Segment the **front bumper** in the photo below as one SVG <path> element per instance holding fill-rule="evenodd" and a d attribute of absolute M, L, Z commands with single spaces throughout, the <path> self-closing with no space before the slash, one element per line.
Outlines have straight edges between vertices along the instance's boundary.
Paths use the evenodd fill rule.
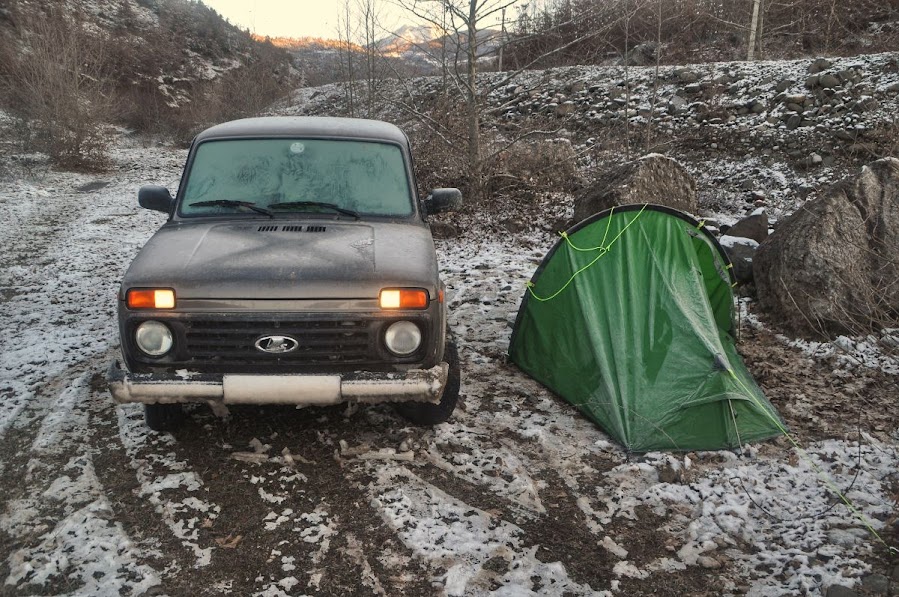
<path fill-rule="evenodd" d="M 117 403 L 156 403 L 217 402 L 227 404 L 263 404 L 326 405 L 350 402 L 370 403 L 411 401 L 439 403 L 447 380 L 448 365 L 444 362 L 429 369 L 420 369 L 403 372 L 311 375 L 179 374 L 132 373 L 123 369 L 118 361 L 112 361 L 107 374 L 109 390 Z"/>

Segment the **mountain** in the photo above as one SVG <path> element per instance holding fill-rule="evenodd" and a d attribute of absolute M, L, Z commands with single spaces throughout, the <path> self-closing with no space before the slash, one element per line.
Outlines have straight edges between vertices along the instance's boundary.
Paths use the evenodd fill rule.
<path fill-rule="evenodd" d="M 405 25 L 389 35 L 375 42 L 376 47 L 383 53 L 399 55 L 413 47 L 428 47 L 432 45 L 438 45 L 443 33 L 439 27 L 432 25 Z"/>
<path fill-rule="evenodd" d="M 398 73 L 404 76 L 419 76 L 439 73 L 442 55 L 451 63 L 457 52 L 464 56 L 467 34 L 455 35 L 451 32 L 444 37 L 440 28 L 432 25 L 404 25 L 392 33 L 374 42 L 372 49 L 376 56 L 376 69 L 380 76 L 389 77 Z M 347 50 L 351 53 L 355 78 L 364 78 L 362 72 L 366 63 L 368 51 L 363 45 L 338 40 L 313 37 L 266 37 L 257 35 L 253 38 L 289 52 L 306 85 L 318 85 L 347 80 L 349 69 Z M 479 60 L 491 61 L 495 55 L 499 40 L 499 30 L 488 29 L 478 32 Z"/>

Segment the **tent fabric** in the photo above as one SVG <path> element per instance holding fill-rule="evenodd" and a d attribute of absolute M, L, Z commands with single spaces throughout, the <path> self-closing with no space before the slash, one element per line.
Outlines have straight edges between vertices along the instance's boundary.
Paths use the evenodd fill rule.
<path fill-rule="evenodd" d="M 734 335 L 734 303 L 729 260 L 713 236 L 692 217 L 669 208 L 649 204 L 617 207 L 595 215 L 570 229 L 544 259 L 534 275 L 520 307 L 509 350 L 512 362 L 583 412 L 630 451 L 677 450 L 705 450 L 729 448 L 781 434 L 786 428 L 753 379 L 736 350 Z"/>

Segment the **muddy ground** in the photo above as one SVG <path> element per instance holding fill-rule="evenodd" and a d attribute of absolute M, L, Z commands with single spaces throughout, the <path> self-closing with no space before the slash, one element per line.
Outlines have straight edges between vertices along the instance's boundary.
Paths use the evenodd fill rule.
<path fill-rule="evenodd" d="M 768 324 L 744 325 L 741 348 L 752 372 L 810 456 L 803 457 L 783 438 L 738 452 L 629 455 L 572 408 L 508 363 L 505 352 L 524 285 L 552 241 L 541 235 L 486 239 L 470 236 L 438 243 L 462 365 L 462 400 L 451 422 L 429 429 L 411 427 L 388 406 L 315 408 L 237 407 L 223 420 L 202 405 L 190 409 L 186 424 L 173 434 L 147 431 L 140 406 L 116 407 L 105 390 L 104 371 L 117 353 L 114 291 L 126 265 L 162 219 L 136 207 L 136 187 L 143 182 L 175 186 L 184 152 L 123 146 L 116 152 L 116 173 L 101 178 L 47 171 L 9 183 L 0 194 L 2 261 L 0 364 L 0 595 L 335 595 L 358 594 L 401 595 L 625 595 L 822 594 L 833 584 L 853 585 L 873 573 L 891 574 L 884 546 L 824 486 L 809 463 L 817 463 L 888 542 L 894 542 L 897 400 L 895 378 L 874 370 L 812 358 L 778 338 Z M 413 452 L 412 461 L 368 460 L 345 453 L 361 446 Z"/>

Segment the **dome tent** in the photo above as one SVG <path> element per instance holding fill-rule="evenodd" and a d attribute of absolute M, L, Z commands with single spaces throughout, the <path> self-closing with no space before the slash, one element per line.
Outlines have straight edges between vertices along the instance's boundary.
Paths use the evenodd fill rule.
<path fill-rule="evenodd" d="M 594 215 L 570 229 L 546 256 L 531 280 L 519 310 L 510 345 L 510 358 L 523 370 L 582 411 L 630 451 L 672 450 L 706 450 L 728 448 L 785 433 L 786 428 L 751 376 L 737 352 L 734 337 L 735 321 L 730 262 L 713 236 L 694 218 L 666 207 L 644 204 L 617 207 Z"/>

